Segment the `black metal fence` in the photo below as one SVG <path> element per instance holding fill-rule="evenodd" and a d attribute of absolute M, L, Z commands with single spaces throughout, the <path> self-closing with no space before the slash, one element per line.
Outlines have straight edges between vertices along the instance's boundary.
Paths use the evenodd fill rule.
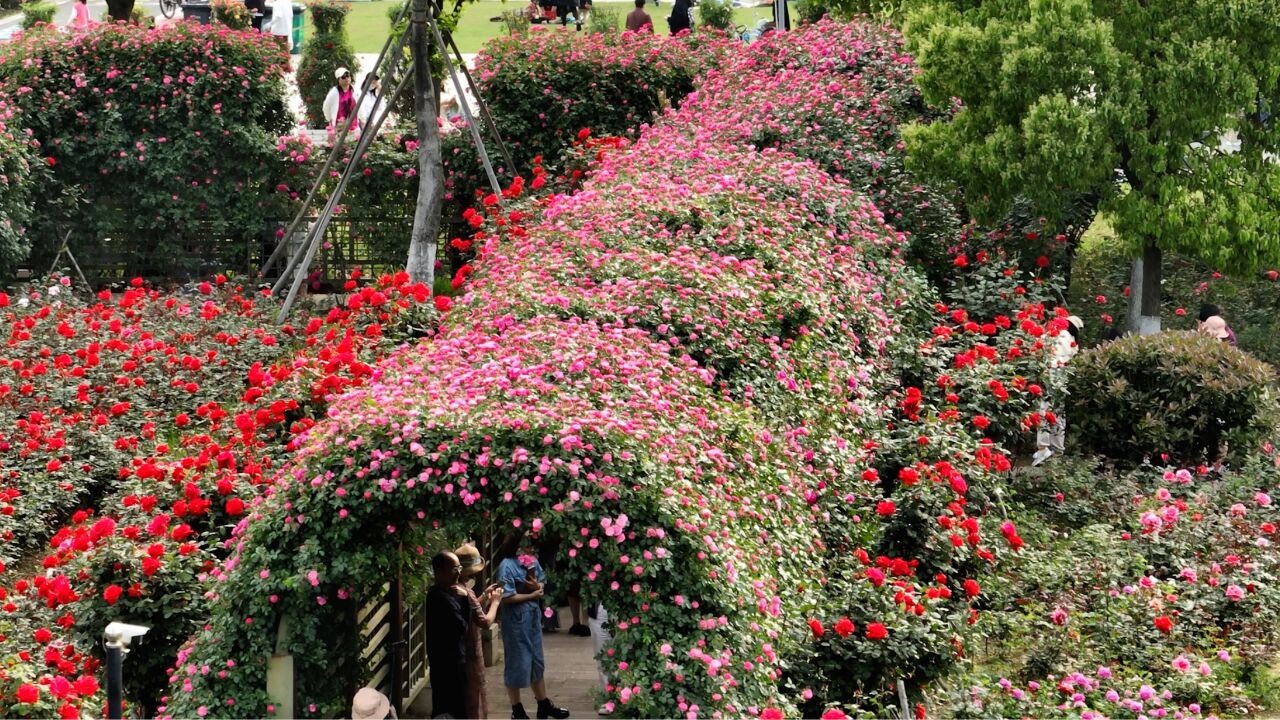
<path fill-rule="evenodd" d="M 222 233 L 202 232 L 197 228 L 178 239 L 155 240 L 124 231 L 117 236 L 91 239 L 72 233 L 66 245 L 91 285 L 103 288 L 139 277 L 158 285 L 179 284 L 226 272 L 254 278 L 279 241 L 278 234 L 287 228 L 288 220 L 270 224 L 257 235 L 236 237 Z M 413 216 L 402 217 L 341 215 L 334 217 L 324 232 L 321 246 L 308 273 L 308 290 L 326 292 L 338 290 L 356 267 L 368 275 L 404 269 Z M 65 256 L 54 258 L 56 247 L 35 254 L 20 277 L 41 276 L 52 269 L 71 268 L 71 261 Z M 290 253 L 301 247 L 313 219 L 306 220 L 290 241 Z M 284 262 L 277 262 L 263 277 L 273 281 L 284 268 Z"/>

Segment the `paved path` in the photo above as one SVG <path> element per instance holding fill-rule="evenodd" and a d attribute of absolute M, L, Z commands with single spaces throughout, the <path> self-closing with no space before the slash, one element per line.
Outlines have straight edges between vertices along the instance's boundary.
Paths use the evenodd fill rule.
<path fill-rule="evenodd" d="M 592 637 L 569 636 L 565 631 L 569 626 L 567 608 L 560 608 L 561 630 L 556 633 L 543 635 L 545 656 L 547 664 L 546 679 L 548 695 L 559 705 L 571 710 L 571 720 L 599 718 L 591 691 L 599 686 L 599 680 L 594 659 Z M 487 692 L 490 718 L 500 720 L 510 717 L 510 706 L 502 680 L 503 665 L 499 663 L 487 669 Z M 419 696 L 411 707 L 406 709 L 404 718 L 429 717 L 431 691 L 428 686 Z M 523 694 L 523 705 L 530 716 L 534 716 L 536 703 L 527 689 Z M 495 629 L 495 650 L 501 647 L 501 642 Z"/>

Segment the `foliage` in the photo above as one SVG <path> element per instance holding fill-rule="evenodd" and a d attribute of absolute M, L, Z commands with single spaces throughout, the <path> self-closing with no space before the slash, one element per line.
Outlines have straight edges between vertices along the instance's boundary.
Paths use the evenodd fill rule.
<path fill-rule="evenodd" d="M 244 3 L 237 0 L 213 0 L 212 5 L 212 19 L 234 30 L 244 31 L 250 29 L 252 22 L 252 18 L 247 7 Z"/>
<path fill-rule="evenodd" d="M 1280 172 L 1266 157 L 1280 148 L 1280 140 L 1259 122 L 1258 107 L 1277 107 L 1280 91 L 1270 70 L 1280 59 L 1280 17 L 1260 3 L 1204 0 L 1172 4 L 1094 3 L 1081 0 L 1047 3 L 926 1 L 909 13 L 906 31 L 921 68 L 920 89 L 936 103 L 959 102 L 951 121 L 916 126 L 906 135 L 917 168 L 962 186 L 968 207 L 981 219 L 995 219 L 1021 196 L 1053 221 L 1072 195 L 1096 196 L 1099 210 L 1109 213 L 1131 253 L 1150 247 L 1194 257 L 1227 271 L 1247 273 L 1280 261 L 1280 217 L 1273 204 Z M 1220 150 L 1219 133 L 1238 131 L 1241 143 L 1237 153 Z M 1223 91 L 1189 104 L 1184 97 L 1210 85 Z M 1159 286 L 1158 267 L 1147 271 Z M 975 68 L 994 69 L 995 74 L 974 72 Z"/>
<path fill-rule="evenodd" d="M 698 15 L 701 26 L 726 31 L 732 30 L 734 26 L 733 7 L 730 0 L 704 0 L 698 4 Z"/>
<path fill-rule="evenodd" d="M 1264 439 L 1272 401 L 1270 368 L 1218 339 L 1188 332 L 1166 332 L 1156 336 L 1128 336 L 1083 353 L 1073 361 L 1069 416 L 1074 437 L 1084 446 L 1113 459 L 1134 462 L 1142 458 L 1166 457 L 1183 464 L 1218 460 L 1224 442 L 1248 453 Z"/>
<path fill-rule="evenodd" d="M 34 201 L 33 194 L 38 174 L 42 172 L 37 153 L 39 146 L 22 126 L 21 120 L 12 104 L 0 93 L 0 272 L 10 272 L 29 254 L 29 241 L 26 234 L 28 224 L 31 220 Z"/>
<path fill-rule="evenodd" d="M 345 18 L 350 8 L 348 3 L 337 0 L 315 0 L 306 4 L 311 13 L 315 32 L 306 42 L 297 70 L 296 78 L 299 92 L 305 107 L 309 126 L 322 129 L 326 124 L 323 112 L 324 101 L 329 91 L 336 84 L 335 71 L 340 67 L 346 67 L 352 74 L 354 84 L 359 78 L 359 63 L 347 37 L 344 25 Z"/>
<path fill-rule="evenodd" d="M 622 14 L 615 9 L 603 7 L 593 7 L 592 11 L 587 15 L 586 30 L 587 34 L 601 34 L 614 35 L 618 34 L 622 27 Z"/>
<path fill-rule="evenodd" d="M 312 0 L 306 4 L 311 13 L 313 21 L 317 34 L 341 34 L 345 32 L 344 24 L 346 16 L 350 11 L 350 4 L 342 0 Z"/>
<path fill-rule="evenodd" d="M 522 10 L 504 10 L 501 15 L 502 20 L 509 34 L 513 36 L 522 36 L 528 34 L 531 24 L 528 14 Z"/>
<path fill-rule="evenodd" d="M 22 28 L 25 30 L 30 30 L 34 28 L 39 24 L 52 24 L 57 7 L 53 3 L 47 2 L 27 2 L 22 7 L 23 13 Z"/>
<path fill-rule="evenodd" d="M 719 81 L 749 83 L 762 94 L 758 103 L 741 103 L 732 92 L 697 97 L 695 109 L 705 114 L 726 113 L 726 131 L 736 140 L 761 148 L 778 147 L 813 161 L 852 184 L 874 201 L 890 226 L 909 235 L 911 257 L 928 270 L 941 250 L 954 246 L 959 227 L 958 215 L 946 194 L 926 184 L 906 168 L 900 128 L 908 123 L 926 120 L 933 114 L 923 103 L 913 81 L 915 68 L 903 49 L 901 36 L 891 29 L 863 23 L 839 24 L 829 21 L 765 37 L 746 50 L 756 60 L 740 77 Z M 776 72 L 784 72 L 786 81 L 771 85 L 764 81 Z"/>
<path fill-rule="evenodd" d="M 101 25 L 86 33 L 24 33 L 0 49 L 0 92 L 7 92 L 45 154 L 50 177 L 38 193 L 40 222 L 32 224 L 32 265 L 47 267 L 67 230 L 74 230 L 70 243 L 82 262 L 89 262 L 106 238 L 129 239 L 136 262 L 172 265 L 175 248 L 184 234 L 240 240 L 227 250 L 230 258 L 243 258 L 246 239 L 255 236 L 263 226 L 263 191 L 273 159 L 272 141 L 288 124 L 283 98 L 284 53 L 268 37 L 189 23 L 179 23 L 153 31 L 129 25 Z M 51 206 L 67 192 L 80 193 L 86 202 L 75 211 L 73 225 L 63 226 Z"/>

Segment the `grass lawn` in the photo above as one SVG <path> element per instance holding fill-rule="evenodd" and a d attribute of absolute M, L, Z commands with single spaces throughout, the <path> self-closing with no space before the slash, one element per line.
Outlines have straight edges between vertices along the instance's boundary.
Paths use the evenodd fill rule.
<path fill-rule="evenodd" d="M 489 21 L 504 11 L 525 7 L 522 0 L 480 0 L 465 4 L 461 23 L 454 36 L 463 53 L 477 53 L 483 43 L 504 31 L 504 24 Z M 388 8 L 400 6 L 396 0 L 375 0 L 370 2 L 354 2 L 347 20 L 347 31 L 352 45 L 357 53 L 378 53 L 385 41 L 390 23 L 387 17 Z M 760 20 L 772 17 L 770 5 L 752 8 L 738 8 L 734 11 L 736 23 L 753 29 Z M 666 0 L 658 9 L 647 7 L 657 26 L 665 29 L 665 19 L 670 11 L 670 0 Z M 618 11 L 620 19 L 634 6 L 630 2 L 601 2 L 600 6 Z M 310 38 L 314 31 L 308 12 L 305 31 Z"/>

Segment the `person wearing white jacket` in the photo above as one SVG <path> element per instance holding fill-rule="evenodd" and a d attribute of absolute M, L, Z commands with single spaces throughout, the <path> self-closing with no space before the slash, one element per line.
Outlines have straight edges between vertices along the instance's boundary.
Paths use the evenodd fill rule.
<path fill-rule="evenodd" d="M 1065 450 L 1065 419 L 1062 407 L 1061 396 L 1066 394 L 1066 374 L 1063 369 L 1075 356 L 1078 352 L 1077 340 L 1079 331 L 1083 328 L 1083 320 L 1077 316 L 1072 315 L 1067 318 L 1067 327 L 1055 336 L 1050 363 L 1048 388 L 1047 392 L 1059 396 L 1058 409 L 1055 415 L 1055 421 L 1051 427 L 1044 417 L 1050 409 L 1048 399 L 1042 399 L 1040 405 L 1042 419 L 1037 434 L 1038 449 L 1033 455 L 1033 465 L 1040 465 L 1056 452 L 1060 453 Z"/>
<path fill-rule="evenodd" d="M 376 72 L 370 72 L 365 77 L 364 85 L 365 91 L 357 112 L 359 122 L 362 127 L 370 127 L 375 103 L 377 104 L 377 115 L 382 116 L 388 112 L 387 102 L 385 98 L 378 102 L 381 97 L 381 88 L 379 76 Z"/>
<path fill-rule="evenodd" d="M 335 128 L 341 126 L 347 119 L 356 113 L 356 98 L 352 84 L 350 71 L 344 67 L 340 67 L 334 72 L 337 83 L 329 92 L 323 104 L 323 112 L 327 125 Z M 353 123 L 352 130 L 356 129 L 358 123 Z"/>
<path fill-rule="evenodd" d="M 271 22 L 269 29 L 270 34 L 280 42 L 286 50 L 292 50 L 292 25 L 293 13 L 291 0 L 273 0 Z"/>

